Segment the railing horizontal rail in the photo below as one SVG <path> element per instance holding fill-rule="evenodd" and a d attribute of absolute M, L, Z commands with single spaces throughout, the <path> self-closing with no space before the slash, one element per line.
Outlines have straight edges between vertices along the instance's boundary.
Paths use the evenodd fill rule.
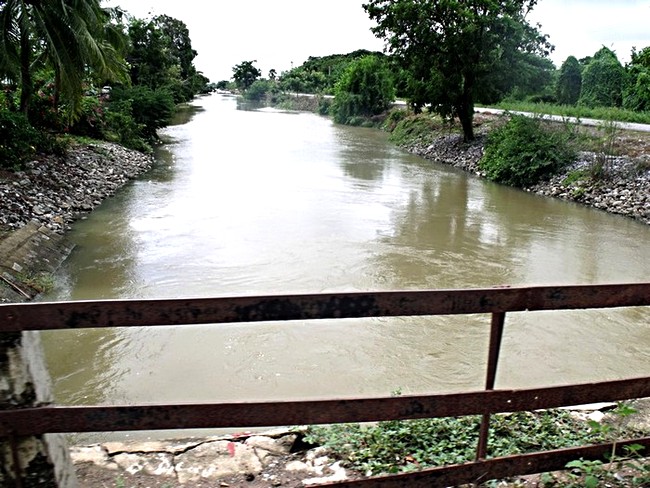
<path fill-rule="evenodd" d="M 546 451 L 537 453 L 502 457 L 468 463 L 421 470 L 416 472 L 326 484 L 326 486 L 344 486 L 349 488 L 394 487 L 425 488 L 456 486 L 464 484 L 479 483 L 494 479 L 502 479 L 517 476 L 565 469 L 567 463 L 576 459 L 595 460 L 603 460 L 613 453 L 621 458 L 626 455 L 625 447 L 635 444 L 644 446 L 646 450 L 650 449 L 650 437 L 620 441 L 619 442 Z"/>
<path fill-rule="evenodd" d="M 426 487 L 455 485 L 560 469 L 573 459 L 601 459 L 613 450 L 634 443 L 650 448 L 650 437 L 598 445 L 485 460 L 490 414 L 535 410 L 598 402 L 650 397 L 650 377 L 528 389 L 493 390 L 506 312 L 650 306 L 650 283 L 631 284 L 512 287 L 481 289 L 370 292 L 159 300 L 112 300 L 51 303 L 0 304 L 0 333 L 21 331 L 115 327 L 168 326 L 251 322 L 402 316 L 448 315 L 492 313 L 485 391 L 378 398 L 355 398 L 207 404 L 51 406 L 0 410 L 0 437 L 15 441 L 19 437 L 49 433 L 94 432 L 321 424 L 478 415 L 483 415 L 476 462 L 425 470 L 407 474 L 345 482 L 334 486 L 393 486 Z"/>
<path fill-rule="evenodd" d="M 4 411 L 0 411 L 0 436 L 64 432 L 88 432 L 236 427 L 264 427 L 282 425 L 320 424 L 445 417 L 534 410 L 605 401 L 623 400 L 650 396 L 650 377 L 587 384 L 531 389 L 480 391 L 476 392 L 417 396 L 324 400 L 206 404 L 105 406 L 53 406 Z"/>
<path fill-rule="evenodd" d="M 522 287 L 456 290 L 400 291 L 345 293 L 191 299 L 147 300 L 115 300 L 80 302 L 13 304 L 0 305 L 0 332 L 80 328 L 172 325 L 344 318 L 491 313 L 495 312 L 623 307 L 650 305 L 650 283 L 633 284 Z"/>

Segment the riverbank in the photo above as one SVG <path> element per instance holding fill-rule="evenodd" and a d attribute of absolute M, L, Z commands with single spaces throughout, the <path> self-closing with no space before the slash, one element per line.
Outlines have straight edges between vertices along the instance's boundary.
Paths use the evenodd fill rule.
<path fill-rule="evenodd" d="M 46 288 L 49 277 L 66 258 L 72 248 L 65 238 L 65 233 L 74 221 L 89 213 L 104 200 L 112 195 L 130 180 L 152 167 L 154 157 L 111 143 L 98 141 L 91 143 L 76 143 L 70 147 L 66 156 L 41 156 L 27 163 L 25 170 L 16 172 L 4 171 L 0 173 L 0 302 L 17 302 L 31 299 Z"/>
<path fill-rule="evenodd" d="M 548 180 L 522 190 L 545 196 L 563 199 L 590 206 L 601 210 L 635 219 L 646 224 L 650 224 L 650 134 L 631 131 L 619 130 L 612 138 L 613 155 L 596 152 L 581 152 L 578 160 L 569 166 L 561 173 Z M 499 121 L 499 116 L 487 113 L 475 115 L 476 139 L 470 143 L 465 143 L 460 134 L 442 131 L 423 142 L 416 142 L 401 146 L 406 150 L 427 159 L 456 167 L 480 177 L 484 177 L 478 164 L 482 156 L 488 133 L 495 123 Z M 591 169 L 597 163 L 604 163 L 605 172 L 599 178 L 591 178 L 589 174 Z M 597 137 L 597 129 L 588 129 Z"/>
<path fill-rule="evenodd" d="M 40 156 L 27 163 L 25 170 L 16 172 L 0 171 L 0 232 L 9 232 L 20 228 L 29 222 L 34 222 L 55 233 L 62 233 L 70 228 L 72 222 L 91 211 L 105 199 L 112 195 L 128 181 L 150 168 L 153 163 L 153 157 L 112 143 L 98 141 L 91 143 L 75 143 L 70 147 L 66 156 Z"/>

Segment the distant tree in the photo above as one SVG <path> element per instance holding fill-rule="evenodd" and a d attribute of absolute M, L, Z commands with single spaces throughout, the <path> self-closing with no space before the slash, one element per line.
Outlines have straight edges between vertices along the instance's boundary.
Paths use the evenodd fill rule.
<path fill-rule="evenodd" d="M 420 0 L 370 0 L 363 8 L 378 25 L 372 29 L 376 36 L 386 39 L 389 51 L 398 57 L 409 74 L 407 85 L 410 100 L 417 109 L 429 104 L 431 108 L 445 117 L 457 116 L 461 123 L 465 140 L 472 140 L 474 136 L 472 123 L 477 90 L 489 80 L 489 75 L 503 68 L 503 61 L 517 51 L 545 55 L 551 47 L 544 36 L 526 20 L 526 14 L 537 4 L 536 0 L 433 0 L 424 2 Z"/>
<path fill-rule="evenodd" d="M 550 97 L 555 101 L 552 89 L 556 68 L 552 61 L 546 57 L 531 53 L 516 50 L 502 57 L 500 68 L 486 74 L 481 83 L 476 88 L 476 101 L 485 104 L 497 103 L 506 97 L 517 100 L 544 100 Z"/>
<path fill-rule="evenodd" d="M 280 88 L 285 91 L 297 93 L 307 93 L 314 94 L 326 92 L 328 86 L 328 82 L 327 78 L 321 71 L 309 70 L 302 66 L 293 69 L 288 72 L 283 74 L 280 80 Z"/>
<path fill-rule="evenodd" d="M 581 93 L 579 101 L 580 104 L 590 107 L 602 106 L 607 107 L 620 107 L 622 104 L 622 96 L 625 78 L 625 70 L 614 52 L 607 47 L 603 47 L 595 54 L 582 73 L 582 82 Z"/>
<path fill-rule="evenodd" d="M 556 86 L 556 97 L 558 103 L 568 105 L 575 105 L 578 101 L 580 97 L 582 82 L 582 69 L 578 60 L 573 56 L 569 56 L 564 62 L 560 68 L 559 75 Z"/>
<path fill-rule="evenodd" d="M 252 61 L 245 61 L 233 67 L 233 79 L 238 88 L 244 91 L 250 87 L 262 74 L 260 70 L 253 65 L 258 61 L 254 60 Z"/>
<path fill-rule="evenodd" d="M 268 74 L 268 78 L 271 80 L 275 80 L 277 76 L 277 71 L 274 69 L 270 69 Z"/>
<path fill-rule="evenodd" d="M 337 123 L 349 123 L 352 118 L 360 116 L 368 117 L 382 113 L 390 107 L 395 97 L 395 91 L 391 74 L 385 61 L 375 56 L 369 55 L 351 63 L 345 71 L 335 87 L 335 97 L 330 112 Z"/>
<path fill-rule="evenodd" d="M 326 93 L 333 94 L 335 85 L 338 81 L 349 64 L 363 57 L 370 55 L 381 57 L 385 57 L 383 53 L 370 51 L 363 49 L 344 54 L 336 54 L 320 57 L 312 57 L 311 55 L 303 65 L 297 68 L 308 74 L 312 79 L 309 84 L 313 86 L 313 90 L 306 93 Z"/>
<path fill-rule="evenodd" d="M 631 61 L 627 67 L 628 81 L 624 90 L 624 108 L 637 111 L 646 111 L 650 110 L 650 47 L 647 47 L 638 52 L 634 49 L 632 50 Z"/>
<path fill-rule="evenodd" d="M 197 53 L 192 47 L 188 29 L 182 21 L 165 15 L 159 15 L 150 20 L 136 19 L 131 20 L 128 31 L 131 45 L 128 60 L 131 66 L 131 77 L 133 84 L 146 86 L 154 90 L 165 88 L 169 90 L 177 103 L 189 100 L 198 93 L 203 92 L 209 80 L 195 69 L 193 61 Z"/>

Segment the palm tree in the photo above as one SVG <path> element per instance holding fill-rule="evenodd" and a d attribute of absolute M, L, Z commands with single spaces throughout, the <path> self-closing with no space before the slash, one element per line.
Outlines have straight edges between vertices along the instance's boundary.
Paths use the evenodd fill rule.
<path fill-rule="evenodd" d="M 0 0 L 0 27 L 2 31 L 0 42 L 0 76 L 17 83 L 21 88 L 20 110 L 27 115 L 34 90 L 32 76 L 35 67 L 41 65 L 51 66 L 55 74 L 55 105 L 61 94 L 69 104 L 68 114 L 73 117 L 78 113 L 83 92 L 83 83 L 90 68 L 104 80 L 126 80 L 128 75 L 121 51 L 125 43 L 125 37 L 111 20 L 116 11 L 101 8 L 99 0 Z"/>

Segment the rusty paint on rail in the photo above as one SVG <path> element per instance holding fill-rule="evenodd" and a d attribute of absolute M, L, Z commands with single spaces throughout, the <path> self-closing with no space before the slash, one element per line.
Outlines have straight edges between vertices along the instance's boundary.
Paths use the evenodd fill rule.
<path fill-rule="evenodd" d="M 525 287 L 453 290 L 400 291 L 248 297 L 154 300 L 113 300 L 84 302 L 0 304 L 0 332 L 80 328 L 148 326 L 321 319 L 398 316 L 466 314 L 534 310 L 555 310 L 641 306 L 650 305 L 650 283 L 635 284 Z"/>
<path fill-rule="evenodd" d="M 0 411 L 0 437 L 12 434 L 21 436 L 45 433 L 121 431 L 237 427 L 264 427 L 282 425 L 322 424 L 461 416 L 533 410 L 604 401 L 613 401 L 650 396 L 650 377 L 623 380 L 546 388 L 514 390 L 500 390 L 434 395 L 371 398 L 205 404 L 109 406 L 52 406 Z"/>

